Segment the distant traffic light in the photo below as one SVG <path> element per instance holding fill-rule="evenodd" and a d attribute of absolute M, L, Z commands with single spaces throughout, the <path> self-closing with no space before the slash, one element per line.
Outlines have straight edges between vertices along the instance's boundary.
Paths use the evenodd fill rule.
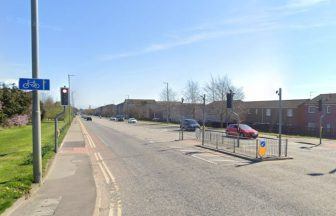
<path fill-rule="evenodd" d="M 318 109 L 320 113 L 323 109 L 322 106 L 322 100 L 321 98 L 318 102 Z"/>
<path fill-rule="evenodd" d="M 231 90 L 230 93 L 227 93 L 227 108 L 230 109 L 232 108 L 233 94 Z"/>
<path fill-rule="evenodd" d="M 69 104 L 69 88 L 65 87 L 63 87 L 60 89 L 61 97 L 61 105 L 64 106 L 68 106 Z"/>

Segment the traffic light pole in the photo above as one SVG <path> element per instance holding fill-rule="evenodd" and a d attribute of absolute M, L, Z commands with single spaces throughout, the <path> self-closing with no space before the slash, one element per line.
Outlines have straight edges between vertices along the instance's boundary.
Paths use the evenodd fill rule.
<path fill-rule="evenodd" d="M 33 90 L 32 95 L 32 119 L 33 151 L 33 175 L 35 183 L 42 183 L 42 167 L 41 144 L 41 122 L 40 107 L 39 94 L 38 90 Z M 31 34 L 32 56 L 32 78 L 39 78 L 39 45 L 38 40 L 39 40 L 38 17 L 38 0 L 31 0 Z"/>
<path fill-rule="evenodd" d="M 319 145 L 323 144 L 322 143 L 322 138 L 323 130 L 322 121 L 324 116 L 323 113 L 320 117 L 320 124 L 319 139 Z"/>
<path fill-rule="evenodd" d="M 205 93 L 202 97 L 203 101 L 203 109 L 202 124 L 203 124 L 202 127 L 202 146 L 204 145 L 204 141 L 205 129 L 205 108 L 206 96 Z"/>
<path fill-rule="evenodd" d="M 282 88 L 279 88 L 279 90 L 277 92 L 279 96 L 279 136 L 278 134 L 279 138 L 279 145 L 278 143 L 279 148 L 278 153 L 279 153 L 279 157 L 281 157 L 281 153 L 282 137 Z"/>

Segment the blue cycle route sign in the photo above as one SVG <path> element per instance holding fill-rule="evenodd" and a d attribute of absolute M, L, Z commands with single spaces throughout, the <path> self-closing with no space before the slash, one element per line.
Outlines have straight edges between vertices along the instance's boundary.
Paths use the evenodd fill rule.
<path fill-rule="evenodd" d="M 43 79 L 25 78 L 20 78 L 19 81 L 19 89 L 24 90 L 50 90 L 50 80 L 48 79 Z"/>

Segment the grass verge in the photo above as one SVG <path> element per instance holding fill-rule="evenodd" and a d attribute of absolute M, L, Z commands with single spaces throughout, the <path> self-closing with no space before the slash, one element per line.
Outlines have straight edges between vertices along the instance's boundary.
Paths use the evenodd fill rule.
<path fill-rule="evenodd" d="M 5 129 L 0 130 L 0 214 L 4 212 L 6 208 L 10 207 L 15 201 L 17 199 L 24 195 L 28 195 L 33 181 L 32 168 L 32 125 Z M 42 122 L 42 161 L 43 173 L 45 173 L 48 162 L 54 155 L 54 123 L 51 121 L 47 122 Z M 68 129 L 69 125 L 62 121 L 59 122 L 59 127 L 63 129 L 59 139 L 60 143 L 63 139 Z"/>

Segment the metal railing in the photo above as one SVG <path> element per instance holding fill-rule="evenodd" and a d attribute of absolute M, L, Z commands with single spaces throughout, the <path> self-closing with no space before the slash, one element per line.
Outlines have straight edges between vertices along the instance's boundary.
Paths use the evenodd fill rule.
<path fill-rule="evenodd" d="M 245 156 L 251 158 L 278 158 L 287 157 L 287 149 L 288 143 L 287 139 L 283 139 L 280 144 L 278 139 L 262 138 L 253 139 L 249 139 L 233 136 L 228 136 L 225 132 L 221 131 L 209 130 L 204 130 L 204 140 L 202 143 L 202 145 L 216 150 L 229 152 Z M 202 141 L 202 130 L 196 130 L 196 139 Z M 264 141 L 266 147 L 261 147 L 260 142 Z M 262 153 L 261 148 L 264 148 Z"/>

